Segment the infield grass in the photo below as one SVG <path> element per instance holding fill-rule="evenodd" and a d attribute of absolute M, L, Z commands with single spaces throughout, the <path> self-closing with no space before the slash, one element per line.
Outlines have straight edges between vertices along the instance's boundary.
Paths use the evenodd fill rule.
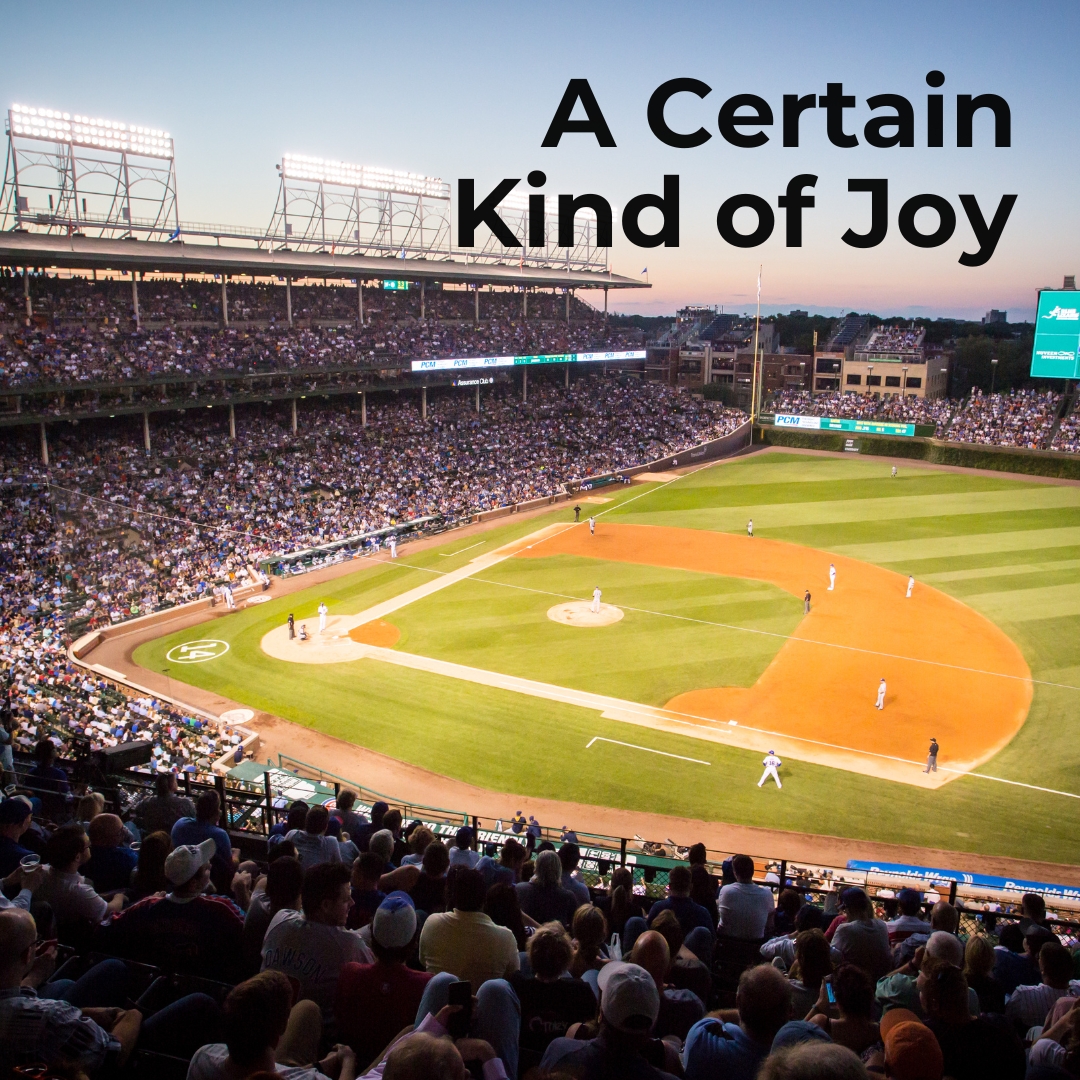
<path fill-rule="evenodd" d="M 371 661 L 301 668 L 265 657 L 259 639 L 291 611 L 310 620 L 323 598 L 335 613 L 354 613 L 530 531 L 572 516 L 565 504 L 549 515 L 499 526 L 478 538 L 460 538 L 393 564 L 370 565 L 334 582 L 214 621 L 212 636 L 229 641 L 231 651 L 217 661 L 181 667 L 164 659 L 169 647 L 210 633 L 206 626 L 144 644 L 136 653 L 137 663 L 444 775 L 504 791 L 744 824 L 1070 863 L 1080 862 L 1079 799 L 967 776 L 933 792 L 797 761 L 785 762 L 784 789 L 756 789 L 760 754 L 602 719 L 594 712 Z M 904 466 L 894 481 L 885 462 L 769 453 L 722 463 L 668 484 L 612 489 L 613 503 L 598 509 L 618 521 L 741 532 L 752 515 L 757 533 L 878 563 L 949 592 L 1000 625 L 1022 649 L 1036 681 L 1030 717 L 1013 742 L 979 771 L 1023 784 L 1080 794 L 1080 487 Z M 673 683 L 704 677 L 701 685 L 747 685 L 772 653 L 751 635 L 731 631 L 720 651 L 658 615 L 638 619 L 632 614 L 585 646 L 563 648 L 556 632 L 571 632 L 545 619 L 551 591 L 587 598 L 601 568 L 604 598 L 659 612 L 724 610 L 738 626 L 794 624 L 801 609 L 796 600 L 756 583 L 640 567 L 562 558 L 508 561 L 389 617 L 405 632 L 400 648 L 647 702 L 665 701 Z M 596 735 L 709 761 L 705 767 L 607 744 L 584 747 Z"/>

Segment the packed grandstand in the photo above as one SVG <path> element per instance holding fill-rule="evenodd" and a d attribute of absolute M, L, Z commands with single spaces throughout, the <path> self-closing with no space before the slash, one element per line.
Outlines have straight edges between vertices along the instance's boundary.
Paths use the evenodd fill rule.
<path fill-rule="evenodd" d="M 540 1075 L 782 1079 L 810 1043 L 829 1043 L 837 1075 L 1011 1080 L 1042 1064 L 1075 1069 L 1077 1052 L 1077 925 L 1049 918 L 1041 896 L 973 909 L 925 891 L 846 887 L 695 848 L 660 847 L 661 862 L 582 850 L 574 834 L 517 817 L 492 831 L 419 820 L 341 790 L 330 809 L 215 784 L 214 762 L 243 760 L 242 731 L 87 672 L 66 651 L 76 633 L 263 580 L 269 557 L 349 540 L 334 558 L 369 555 L 382 535 L 422 519 L 444 528 L 486 510 L 556 494 L 573 482 L 659 459 L 735 431 L 746 414 L 662 383 L 603 373 L 531 381 L 527 399 L 508 381 L 485 387 L 481 412 L 462 388 L 432 390 L 423 415 L 415 391 L 304 404 L 295 432 L 283 404 L 238 407 L 234 436 L 221 412 L 155 414 L 151 452 L 132 418 L 55 426 L 44 465 L 36 428 L 8 427 L 0 447 L 0 656 L 8 678 L 0 728 L 0 762 L 13 792 L 0 803 L 0 992 L 0 1034 L 7 1068 L 43 1062 L 65 1077 L 128 1068 L 136 1075 L 240 1078 L 275 1069 L 299 1080 L 464 1076 L 461 1057 L 483 1062 L 484 1077 Z M 356 289 L 296 287 L 290 327 L 280 286 L 229 285 L 230 328 L 222 328 L 219 284 L 141 282 L 141 326 L 132 327 L 130 282 L 34 280 L 36 321 L 25 327 L 21 278 L 3 281 L 0 393 L 64 386 L 155 403 L 175 403 L 179 379 L 268 370 L 397 366 L 418 358 L 639 347 L 643 339 L 575 301 L 567 323 L 564 296 L 532 295 L 529 320 L 520 317 L 521 294 L 484 292 L 479 323 L 473 293 L 431 290 L 421 316 L 416 293 L 369 292 L 363 329 L 356 327 Z M 1062 403 L 1056 394 L 1020 391 L 947 400 L 786 393 L 768 404 L 775 411 L 933 423 L 939 438 L 1041 449 Z M 135 739 L 151 743 L 149 769 L 108 807 L 88 793 L 88 756 Z M 451 983 L 469 981 L 478 1033 L 448 1064 L 431 1036 L 452 1030 Z M 1052 448 L 1080 451 L 1076 412 L 1061 421 Z M 898 330 L 875 347 L 905 349 L 910 331 Z"/>

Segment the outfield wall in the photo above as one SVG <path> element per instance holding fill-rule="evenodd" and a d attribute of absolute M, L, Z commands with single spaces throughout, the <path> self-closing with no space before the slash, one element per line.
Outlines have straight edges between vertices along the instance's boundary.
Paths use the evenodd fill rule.
<path fill-rule="evenodd" d="M 770 445 L 843 452 L 847 441 L 854 438 L 860 443 L 859 454 L 866 455 L 908 458 L 941 465 L 1080 480 L 1080 455 L 1061 452 L 954 442 L 918 437 L 896 437 L 790 429 L 778 429 L 771 426 L 758 425 L 754 427 L 753 439 L 754 445 Z"/>

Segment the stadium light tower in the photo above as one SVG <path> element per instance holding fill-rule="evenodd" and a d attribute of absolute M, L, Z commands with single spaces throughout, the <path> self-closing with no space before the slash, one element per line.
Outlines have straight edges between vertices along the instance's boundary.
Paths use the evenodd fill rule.
<path fill-rule="evenodd" d="M 440 179 L 412 173 L 286 153 L 278 167 L 281 188 L 266 239 L 273 245 L 284 245 L 294 250 L 315 250 L 330 253 L 367 254 L 446 259 L 450 257 L 450 185 Z"/>
<path fill-rule="evenodd" d="M 179 232 L 173 140 L 168 131 L 49 109 L 14 104 L 6 117 L 7 153 L 3 187 L 0 193 L 0 228 L 104 236 L 144 234 L 148 238 L 175 237 Z"/>

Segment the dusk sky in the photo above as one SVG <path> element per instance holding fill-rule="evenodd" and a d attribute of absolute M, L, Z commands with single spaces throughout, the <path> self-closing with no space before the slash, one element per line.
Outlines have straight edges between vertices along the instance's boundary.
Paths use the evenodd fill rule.
<path fill-rule="evenodd" d="M 166 128 L 175 139 L 181 220 L 268 225 L 277 193 L 276 163 L 285 151 L 419 172 L 444 178 L 475 177 L 478 193 L 539 167 L 549 176 L 545 192 L 600 193 L 618 208 L 641 192 L 661 192 L 664 173 L 681 175 L 681 243 L 679 248 L 640 250 L 627 242 L 616 222 L 612 268 L 635 279 L 646 266 L 652 290 L 614 296 L 613 309 L 663 315 L 689 302 L 750 311 L 760 262 L 763 311 L 805 308 L 826 314 L 852 309 L 886 314 L 979 317 L 989 308 L 1008 309 L 1010 320 L 1033 317 L 1036 290 L 1079 271 L 1077 72 L 1080 7 L 1075 3 L 841 3 L 493 4 L 351 3 L 18 4 L 0 3 L 6 44 L 0 87 L 4 108 L 16 102 Z M 825 93 L 827 82 L 840 82 L 858 101 L 844 122 L 861 144 L 849 150 L 829 144 L 824 108 L 803 114 L 800 148 L 782 147 L 782 95 Z M 591 134 L 565 134 L 558 149 L 540 145 L 569 78 L 589 79 L 618 147 L 600 148 Z M 730 247 L 716 232 L 716 211 L 725 198 L 745 191 L 765 197 L 777 215 L 772 239 L 752 250 Z M 657 85 L 674 77 L 694 77 L 713 87 L 705 101 L 685 94 L 666 110 L 672 128 L 710 130 L 713 139 L 693 150 L 666 147 L 649 131 L 645 106 Z M 898 235 L 897 217 L 902 201 L 927 191 L 945 197 L 957 213 L 956 233 L 943 247 L 916 249 Z M 766 146 L 736 149 L 719 136 L 716 116 L 725 99 L 740 92 L 761 95 L 775 112 Z M 915 109 L 915 148 L 878 149 L 865 145 L 866 97 L 889 93 L 908 97 Z M 993 258 L 981 268 L 960 266 L 960 253 L 978 250 L 958 195 L 975 194 L 988 221 L 1006 192 L 1019 196 Z M 956 94 L 1000 94 L 1012 109 L 1012 146 L 995 149 L 991 113 L 979 112 L 972 149 L 956 147 Z M 889 178 L 889 236 L 876 248 L 858 251 L 839 240 L 846 229 L 868 229 L 870 195 L 847 193 L 849 177 Z M 796 173 L 817 173 L 816 208 L 804 212 L 803 247 L 787 249 L 777 197 Z M 926 94 L 945 94 L 945 146 L 927 148 Z M 934 68 L 947 76 L 941 91 L 930 91 L 924 77 Z M 924 210 L 916 223 L 931 232 L 934 214 Z"/>

